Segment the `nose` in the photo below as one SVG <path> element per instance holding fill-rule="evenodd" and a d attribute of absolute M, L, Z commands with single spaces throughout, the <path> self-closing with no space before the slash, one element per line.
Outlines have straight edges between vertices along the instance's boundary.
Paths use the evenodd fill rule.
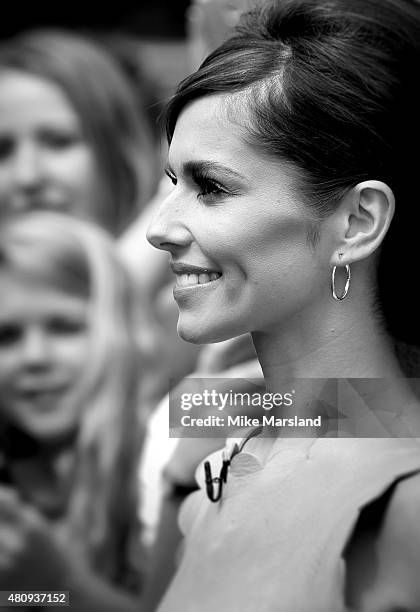
<path fill-rule="evenodd" d="M 40 187 L 43 181 L 43 163 L 41 154 L 35 144 L 30 142 L 22 142 L 17 147 L 12 161 L 11 170 L 15 187 L 22 193 L 29 193 L 36 192 Z"/>
<path fill-rule="evenodd" d="M 22 339 L 21 350 L 21 358 L 22 364 L 26 369 L 35 370 L 41 370 L 48 369 L 52 360 L 52 355 L 51 346 L 47 334 L 44 330 L 37 327 L 27 329 Z"/>
<path fill-rule="evenodd" d="M 177 196 L 174 189 L 161 204 L 156 214 L 149 225 L 147 232 L 147 239 L 153 246 L 159 249 L 168 251 L 173 253 L 190 245 L 193 239 L 189 226 L 188 213 L 185 207 Z"/>

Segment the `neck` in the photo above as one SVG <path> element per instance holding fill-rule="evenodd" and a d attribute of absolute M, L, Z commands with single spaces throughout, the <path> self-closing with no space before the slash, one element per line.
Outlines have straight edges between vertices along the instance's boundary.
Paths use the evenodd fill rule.
<path fill-rule="evenodd" d="M 394 352 L 392 342 L 373 315 L 361 316 L 359 312 L 354 313 L 350 311 L 348 316 L 332 308 L 330 313 L 324 312 L 310 317 L 308 325 L 303 322 L 303 317 L 298 315 L 286 325 L 266 331 L 253 334 L 254 345 L 261 363 L 268 387 L 275 385 L 275 381 L 282 377 L 291 378 L 386 378 L 403 375 Z"/>
<path fill-rule="evenodd" d="M 413 395 L 406 381 L 394 352 L 393 343 L 383 330 L 380 323 L 368 307 L 361 309 L 356 299 L 340 302 L 333 301 L 315 312 L 297 314 L 284 325 L 266 331 L 253 334 L 253 340 L 263 371 L 268 391 L 283 393 L 290 390 L 298 381 L 299 399 L 290 409 L 296 415 L 296 409 L 301 416 L 313 416 L 319 408 L 319 402 L 324 388 L 321 380 L 317 383 L 312 379 L 387 379 L 388 383 L 383 385 L 379 380 L 374 386 L 376 397 L 368 400 L 398 406 L 413 400 Z M 361 384 L 364 393 L 366 389 L 372 390 L 367 381 Z M 353 405 L 354 397 L 349 393 L 347 401 Z M 388 379 L 393 379 L 391 386 Z"/>

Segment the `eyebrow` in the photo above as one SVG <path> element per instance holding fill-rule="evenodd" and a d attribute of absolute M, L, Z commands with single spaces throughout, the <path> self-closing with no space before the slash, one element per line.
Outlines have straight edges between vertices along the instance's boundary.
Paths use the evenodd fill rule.
<path fill-rule="evenodd" d="M 190 161 L 183 164 L 182 169 L 187 176 L 193 176 L 202 173 L 216 172 L 226 178 L 238 179 L 243 181 L 247 179 L 244 176 L 232 169 L 224 165 L 217 162 L 204 160 L 199 160 L 197 161 Z M 166 169 L 170 174 L 175 174 L 168 162 Z"/>

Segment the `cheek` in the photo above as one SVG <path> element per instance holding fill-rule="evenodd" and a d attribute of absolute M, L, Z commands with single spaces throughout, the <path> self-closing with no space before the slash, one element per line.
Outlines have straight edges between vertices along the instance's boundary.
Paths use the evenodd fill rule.
<path fill-rule="evenodd" d="M 97 186 L 99 182 L 99 173 L 94 155 L 88 146 L 80 146 L 60 155 L 57 155 L 52 161 L 51 170 L 64 181 L 75 190 L 84 191 L 88 191 Z"/>
<path fill-rule="evenodd" d="M 9 376 L 18 368 L 19 362 L 19 358 L 18 353 L 12 350 L 7 351 L 0 351 L 0 385 L 1 387 L 7 384 Z"/>
<path fill-rule="evenodd" d="M 252 317 L 257 312 L 259 317 L 272 317 L 274 312 L 278 316 L 284 316 L 300 310 L 313 300 L 317 287 L 319 276 L 319 263 L 313 249 L 307 242 L 308 230 L 307 223 L 300 219 L 290 217 L 278 218 L 254 218 L 249 219 L 247 231 L 232 238 L 230 242 L 231 252 L 236 254 L 236 271 L 232 273 L 231 280 L 228 286 L 231 300 L 237 300 L 238 294 L 235 278 L 239 280 L 239 289 Z"/>
<path fill-rule="evenodd" d="M 4 197 L 10 195 L 12 188 L 12 174 L 8 166 L 4 164 L 0 164 L 0 197 Z M 1 206 L 1 201 L 0 204 Z"/>
<path fill-rule="evenodd" d="M 74 151 L 61 159 L 57 159 L 54 168 L 50 171 L 55 174 L 55 179 L 66 193 L 69 204 L 69 211 L 76 216 L 99 223 L 100 225 L 104 224 L 102 218 L 110 197 L 98 163 L 92 151 L 87 146 Z"/>
<path fill-rule="evenodd" d="M 307 240 L 308 230 L 307 224 L 304 220 L 290 216 L 281 217 L 272 215 L 267 216 L 254 214 L 245 219 L 236 219 L 234 231 L 223 231 L 223 227 L 228 228 L 228 224 L 221 223 L 217 238 L 218 251 L 225 259 L 237 263 L 247 277 L 252 277 L 255 272 L 259 275 L 253 280 L 263 281 L 265 278 L 272 279 L 280 270 L 288 275 L 292 275 L 294 270 L 300 273 L 305 271 L 306 267 L 314 265 L 314 253 Z M 215 240 L 209 233 L 208 240 Z"/>
<path fill-rule="evenodd" d="M 0 410 L 6 410 L 15 379 L 15 378 L 19 371 L 19 357 L 12 351 L 6 353 L 2 351 L 0 353 Z"/>
<path fill-rule="evenodd" d="M 60 341 L 56 341 L 55 353 L 58 367 L 62 367 L 75 374 L 83 373 L 89 361 L 90 347 L 89 340 L 87 336 L 82 335 L 74 338 L 63 339 Z"/>

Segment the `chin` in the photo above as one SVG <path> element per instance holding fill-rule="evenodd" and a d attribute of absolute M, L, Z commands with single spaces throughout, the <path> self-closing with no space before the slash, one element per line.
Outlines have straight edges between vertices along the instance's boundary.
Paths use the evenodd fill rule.
<path fill-rule="evenodd" d="M 78 424 L 74 420 L 67 419 L 64 417 L 60 419 L 57 415 L 45 415 L 42 417 L 36 418 L 36 417 L 21 419 L 15 424 L 25 432 L 36 440 L 41 444 L 45 444 L 58 443 L 71 437 L 76 429 Z"/>
<path fill-rule="evenodd" d="M 70 429 L 69 427 L 63 427 L 59 425 L 51 424 L 35 423 L 26 424 L 26 431 L 31 434 L 35 437 L 39 439 L 45 438 L 46 439 L 65 436 Z"/>
<path fill-rule="evenodd" d="M 204 323 L 200 324 L 198 321 L 192 322 L 188 322 L 184 321 L 182 316 L 180 316 L 177 327 L 177 331 L 180 338 L 187 342 L 195 344 L 210 344 L 224 341 L 250 331 L 248 330 L 239 330 L 237 325 L 232 324 L 230 325 L 225 324 L 222 326 L 218 320 L 216 325 L 212 326 L 208 320 Z"/>

